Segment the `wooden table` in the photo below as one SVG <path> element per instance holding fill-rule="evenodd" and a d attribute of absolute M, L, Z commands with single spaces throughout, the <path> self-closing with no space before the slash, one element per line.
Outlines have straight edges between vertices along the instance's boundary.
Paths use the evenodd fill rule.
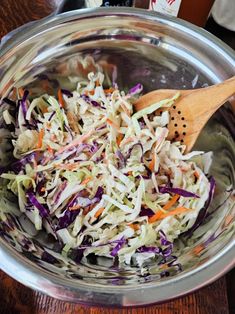
<path fill-rule="evenodd" d="M 90 308 L 53 299 L 23 286 L 2 272 L 0 270 L 0 314 L 13 314 L 17 313 L 22 314 L 47 314 L 51 313 L 56 314 L 64 313 L 89 314 L 149 314 L 157 313 L 166 314 L 174 313 L 206 314 L 220 314 L 235 313 L 235 305 L 233 302 L 235 295 L 235 269 L 227 275 L 223 277 L 212 284 L 192 294 L 164 304 L 145 308 L 119 310 Z M 0 38 L 12 30 L 29 21 L 39 19 L 53 12 L 62 0 L 0 0 Z"/>

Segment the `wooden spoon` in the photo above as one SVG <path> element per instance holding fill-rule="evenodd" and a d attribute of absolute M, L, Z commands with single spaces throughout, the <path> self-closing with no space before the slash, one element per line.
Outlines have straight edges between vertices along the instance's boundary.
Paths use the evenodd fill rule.
<path fill-rule="evenodd" d="M 168 139 L 172 141 L 180 141 L 186 145 L 186 152 L 190 151 L 203 127 L 216 110 L 224 104 L 228 98 L 235 94 L 235 76 L 219 84 L 200 89 L 188 90 L 158 90 L 150 92 L 139 98 L 135 104 L 134 104 L 137 111 L 141 110 L 164 99 L 171 98 L 178 92 L 180 92 L 180 96 L 170 108 L 162 108 L 156 111 L 156 113 L 160 113 L 163 111 L 168 110 L 170 114 L 170 121 L 168 125 L 169 131 Z"/>

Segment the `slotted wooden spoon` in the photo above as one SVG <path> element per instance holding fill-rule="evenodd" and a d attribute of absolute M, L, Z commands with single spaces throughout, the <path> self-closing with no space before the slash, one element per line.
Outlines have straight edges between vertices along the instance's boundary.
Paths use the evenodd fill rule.
<path fill-rule="evenodd" d="M 170 121 L 168 125 L 169 131 L 168 139 L 172 141 L 180 141 L 186 145 L 186 152 L 190 151 L 203 127 L 216 110 L 224 104 L 231 96 L 235 94 L 235 76 L 219 84 L 200 89 L 188 90 L 165 90 L 163 89 L 150 92 L 139 98 L 138 101 L 134 104 L 137 111 L 141 110 L 164 99 L 173 97 L 178 92 L 180 92 L 180 96 L 170 108 L 162 108 L 157 111 L 156 114 L 162 111 L 168 110 L 170 114 Z"/>

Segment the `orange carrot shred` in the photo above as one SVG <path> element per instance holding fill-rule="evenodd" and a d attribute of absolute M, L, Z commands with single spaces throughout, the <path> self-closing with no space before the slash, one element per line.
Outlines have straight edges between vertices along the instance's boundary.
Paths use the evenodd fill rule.
<path fill-rule="evenodd" d="M 86 185 L 87 183 L 91 181 L 91 179 L 93 178 L 89 177 L 85 179 L 81 182 L 82 185 Z"/>
<path fill-rule="evenodd" d="M 120 130 L 119 126 L 114 122 L 108 118 L 107 117 L 106 121 L 109 125 L 117 129 L 118 130 Z"/>
<path fill-rule="evenodd" d="M 57 152 L 56 154 L 59 154 L 64 152 L 64 151 L 76 146 L 77 146 L 82 143 L 87 139 L 88 139 L 93 132 L 93 130 L 90 131 L 86 134 L 83 135 L 76 139 L 75 139 L 69 144 L 60 148 Z"/>
<path fill-rule="evenodd" d="M 198 180 L 200 176 L 198 172 L 196 171 L 194 171 L 194 175 Z"/>
<path fill-rule="evenodd" d="M 153 157 L 148 166 L 149 169 L 153 172 L 154 171 L 155 163 L 155 157 L 153 154 Z"/>
<path fill-rule="evenodd" d="M 71 164 L 67 164 L 57 165 L 56 167 L 60 169 L 63 169 L 66 170 L 64 169 L 69 170 L 74 170 L 78 167 L 78 163 L 75 163 Z"/>
<path fill-rule="evenodd" d="M 164 205 L 163 209 L 166 210 L 170 209 L 177 201 L 178 200 L 180 196 L 177 194 L 175 195 L 174 195 L 170 201 L 165 205 Z"/>
<path fill-rule="evenodd" d="M 41 129 L 39 133 L 38 138 L 37 148 L 40 149 L 42 147 L 44 134 L 44 129 Z"/>
<path fill-rule="evenodd" d="M 102 208 L 101 208 L 95 213 L 94 217 L 97 218 L 102 214 L 105 209 L 103 206 Z"/>
<path fill-rule="evenodd" d="M 159 217 L 153 221 L 151 219 L 155 216 L 152 216 L 149 220 L 149 222 L 153 222 L 157 220 L 163 219 L 169 216 L 176 215 L 183 213 L 187 211 L 191 211 L 189 210 L 191 209 L 183 207 L 179 207 L 169 212 L 165 213 L 161 213 L 160 217 Z"/>
<path fill-rule="evenodd" d="M 68 208 L 70 211 L 80 209 L 81 207 L 81 205 L 75 205 L 77 206 L 73 206 Z"/>
<path fill-rule="evenodd" d="M 232 215 L 228 215 L 225 219 L 224 223 L 224 227 L 227 227 L 232 221 L 234 217 Z"/>
<path fill-rule="evenodd" d="M 87 215 L 94 207 L 95 205 L 94 204 L 87 207 L 88 208 L 83 209 L 83 215 Z"/>
<path fill-rule="evenodd" d="M 45 187 L 42 187 L 41 190 L 41 192 L 45 192 L 46 191 Z"/>
<path fill-rule="evenodd" d="M 138 223 L 131 223 L 133 224 L 128 224 L 129 227 L 136 231 L 138 231 L 140 228 Z"/>
<path fill-rule="evenodd" d="M 65 103 L 63 97 L 61 89 L 58 89 L 58 100 L 61 107 L 64 108 L 65 107 Z"/>
<path fill-rule="evenodd" d="M 130 137 L 128 137 L 125 141 L 124 139 L 122 144 L 124 145 L 133 141 L 134 141 L 134 138 Z"/>
<path fill-rule="evenodd" d="M 47 149 L 50 154 L 53 154 L 54 152 L 54 151 L 51 146 L 50 147 L 48 144 Z"/>
<path fill-rule="evenodd" d="M 19 88 L 18 91 L 20 97 L 22 98 L 24 94 L 24 90 L 21 88 Z"/>
<path fill-rule="evenodd" d="M 199 255 L 200 253 L 204 248 L 204 246 L 202 245 L 197 245 L 193 250 L 193 251 L 195 255 Z"/>
<path fill-rule="evenodd" d="M 164 205 L 163 209 L 166 210 L 170 209 L 177 201 L 178 200 L 180 196 L 176 194 L 177 195 L 174 195 L 170 201 L 165 205 Z M 152 223 L 160 219 L 162 219 L 161 216 L 165 214 L 160 210 L 156 212 L 153 216 L 149 218 L 149 222 Z"/>
<path fill-rule="evenodd" d="M 113 92 L 114 90 L 114 88 L 110 88 L 108 89 L 104 89 L 105 94 L 108 94 Z"/>
<path fill-rule="evenodd" d="M 119 133 L 118 137 L 117 135 L 117 140 L 116 141 L 119 148 L 122 141 L 124 136 L 122 135 L 124 134 Z"/>

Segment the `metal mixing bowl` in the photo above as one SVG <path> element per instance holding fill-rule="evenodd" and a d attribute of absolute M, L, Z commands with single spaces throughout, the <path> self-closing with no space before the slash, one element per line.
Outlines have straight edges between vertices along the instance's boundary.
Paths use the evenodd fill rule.
<path fill-rule="evenodd" d="M 139 83 L 143 83 L 145 92 L 159 88 L 195 88 L 222 81 L 234 75 L 235 63 L 233 51 L 207 32 L 183 21 L 150 12 L 134 9 L 111 9 L 81 10 L 47 18 L 18 32 L 1 48 L 0 59 L 0 71 L 1 75 L 0 98 L 6 97 L 13 87 L 39 86 L 42 74 L 53 77 L 61 75 L 58 70 L 64 63 L 82 56 L 91 55 L 98 63 L 102 60 L 118 65 L 118 85 L 124 89 Z M 21 283 L 60 299 L 79 302 L 92 305 L 122 306 L 145 305 L 165 301 L 186 294 L 211 282 L 232 268 L 235 263 L 234 203 L 235 161 L 234 128 L 235 114 L 228 103 L 216 113 L 208 123 L 196 144 L 197 148 L 214 152 L 214 157 L 211 172 L 215 177 L 217 182 L 216 196 L 210 210 L 215 212 L 207 217 L 205 224 L 210 224 L 209 231 L 204 235 L 202 226 L 195 232 L 194 242 L 189 239 L 183 251 L 183 271 L 168 277 L 152 276 L 142 276 L 138 269 L 128 268 L 124 270 L 111 269 L 99 264 L 71 265 L 65 268 L 42 261 L 38 252 L 28 250 L 27 236 L 23 246 L 12 241 L 11 224 L 17 224 L 19 229 L 23 219 L 8 216 L 6 220 L 0 222 L 0 268 Z M 9 147 L 7 134 L 1 138 L 1 157 L 1 166 L 8 162 Z M 28 237 L 37 246 L 48 246 L 52 245 L 44 233 L 35 234 Z M 197 255 L 193 253 L 195 245 L 201 245 L 201 250 Z M 0 107 L 0 124 L 2 127 L 2 113 L 6 105 Z M 5 203 L 6 208 L 10 204 Z"/>

